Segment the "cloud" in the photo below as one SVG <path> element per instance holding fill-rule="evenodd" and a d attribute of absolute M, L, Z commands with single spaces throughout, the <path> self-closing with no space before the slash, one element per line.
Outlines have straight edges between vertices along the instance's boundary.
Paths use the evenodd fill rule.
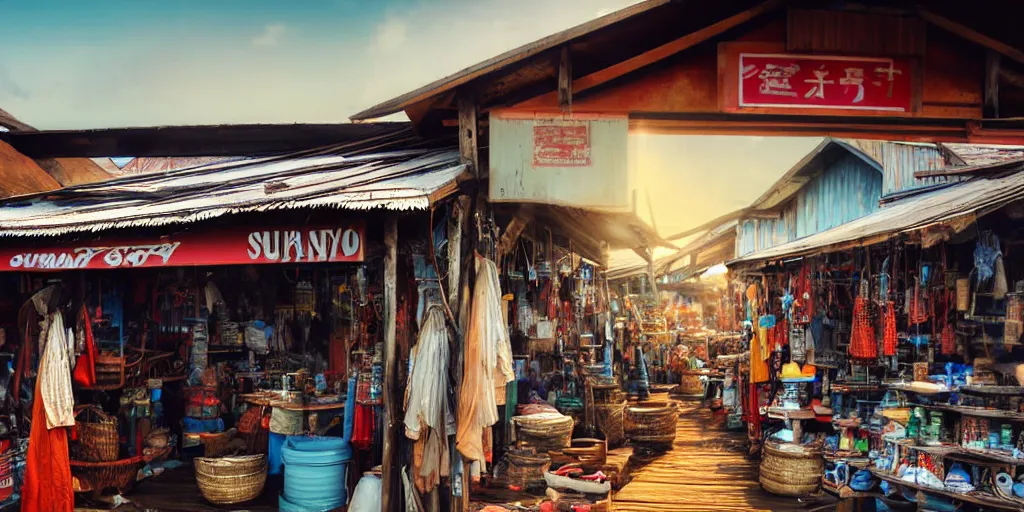
<path fill-rule="evenodd" d="M 252 39 L 252 45 L 259 47 L 265 47 L 276 46 L 285 33 L 287 28 L 286 25 L 278 23 L 265 25 L 263 32 L 258 36 Z"/>
<path fill-rule="evenodd" d="M 6 94 L 14 98 L 24 100 L 30 99 L 30 92 L 18 84 L 11 76 L 10 72 L 6 67 L 0 66 L 0 95 Z"/>
<path fill-rule="evenodd" d="M 401 48 L 406 42 L 408 38 L 408 27 L 407 23 L 399 19 L 391 18 L 377 27 L 376 39 L 375 43 L 378 50 L 386 52 L 392 51 Z"/>

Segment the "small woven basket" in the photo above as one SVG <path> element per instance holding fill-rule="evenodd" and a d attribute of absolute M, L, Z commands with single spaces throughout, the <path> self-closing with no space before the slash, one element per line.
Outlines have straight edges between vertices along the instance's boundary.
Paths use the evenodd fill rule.
<path fill-rule="evenodd" d="M 625 440 L 623 429 L 623 420 L 626 403 L 621 401 L 621 403 L 605 404 L 596 404 L 595 409 L 596 423 L 598 427 L 604 435 L 609 445 L 613 447 L 618 446 Z"/>
<path fill-rule="evenodd" d="M 72 449 L 76 459 L 88 462 L 108 462 L 117 460 L 119 455 L 119 447 L 118 424 L 117 419 L 106 414 L 98 407 L 90 405 L 79 407 L 76 413 L 76 428 L 78 435 L 78 442 Z"/>
<path fill-rule="evenodd" d="M 607 458 L 607 442 L 603 440 L 590 438 L 579 438 L 571 440 L 571 447 L 548 452 L 553 464 L 560 466 L 568 464 L 576 464 L 588 472 L 593 472 L 598 470 L 606 464 Z"/>
<path fill-rule="evenodd" d="M 267 472 L 266 455 L 252 455 L 239 457 L 213 458 L 198 458 L 194 460 L 197 484 L 204 499 L 212 503 L 221 505 L 242 503 L 255 499 L 262 493 L 266 479 Z"/>
<path fill-rule="evenodd" d="M 507 477 L 507 482 L 511 485 L 519 486 L 523 489 L 534 487 L 546 486 L 544 472 L 550 468 L 552 461 L 547 455 L 538 455 L 529 450 L 517 450 L 513 449 L 506 454 L 506 460 L 508 464 Z"/>
<path fill-rule="evenodd" d="M 519 445 L 534 448 L 540 453 L 569 447 L 573 428 L 575 423 L 572 417 L 553 413 L 543 413 L 525 416 L 517 416 L 512 418 L 516 440 Z"/>

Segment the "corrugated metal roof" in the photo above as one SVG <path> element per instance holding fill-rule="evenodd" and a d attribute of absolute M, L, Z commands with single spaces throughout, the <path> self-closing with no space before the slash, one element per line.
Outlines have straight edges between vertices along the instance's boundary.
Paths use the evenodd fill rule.
<path fill-rule="evenodd" d="M 735 259 L 728 264 L 770 260 L 793 257 L 847 245 L 858 245 L 876 237 L 917 230 L 979 212 L 984 213 L 1024 197 L 1024 171 L 996 178 L 980 177 L 941 189 L 929 191 L 891 203 L 881 210 L 829 230 Z"/>
<path fill-rule="evenodd" d="M 966 144 L 956 143 L 948 143 L 943 144 L 963 160 L 966 165 L 971 166 L 980 166 L 992 164 L 1024 158 L 1024 146 L 992 145 Z"/>
<path fill-rule="evenodd" d="M 96 184 L 71 187 L 43 194 L 0 202 L 0 236 L 43 236 L 121 228 L 187 223 L 240 212 L 323 207 L 363 210 L 378 208 L 401 210 L 427 209 L 432 201 L 454 190 L 456 178 L 466 171 L 457 150 L 406 149 L 368 154 L 339 154 L 329 147 L 321 151 L 235 162 L 213 164 L 168 173 L 125 177 Z"/>

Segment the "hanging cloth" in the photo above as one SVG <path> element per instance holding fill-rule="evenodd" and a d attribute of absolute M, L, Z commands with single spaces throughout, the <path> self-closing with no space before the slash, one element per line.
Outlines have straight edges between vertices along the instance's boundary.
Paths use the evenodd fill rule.
<path fill-rule="evenodd" d="M 445 434 L 446 419 L 448 415 L 447 385 L 449 360 L 449 337 L 441 307 L 434 305 L 428 310 L 416 345 L 413 350 L 413 363 L 407 386 L 408 394 L 406 411 L 404 419 L 406 437 L 417 441 L 414 448 L 414 476 L 417 488 L 422 492 L 429 491 L 440 483 L 440 477 L 447 476 L 449 464 L 448 443 Z"/>
<path fill-rule="evenodd" d="M 71 512 L 74 508 L 74 498 L 68 447 L 67 429 L 61 428 L 48 429 L 42 417 L 47 416 L 45 398 L 42 392 L 43 383 L 49 377 L 41 372 L 36 382 L 33 404 L 32 422 L 27 453 L 25 478 L 21 491 L 21 510 L 27 512 L 47 511 L 52 512 Z M 47 364 L 48 354 L 44 354 L 41 366 Z"/>
<path fill-rule="evenodd" d="M 39 367 L 40 392 L 44 400 L 47 427 L 51 429 L 58 427 L 74 426 L 75 422 L 74 415 L 74 399 L 71 379 L 70 358 L 67 348 L 66 332 L 64 325 L 62 314 L 58 312 L 51 315 L 44 358 Z"/>
<path fill-rule="evenodd" d="M 883 336 L 883 356 L 892 356 L 896 355 L 897 341 L 897 336 L 895 312 L 895 303 L 892 301 L 886 302 Z"/>
<path fill-rule="evenodd" d="M 84 349 L 77 359 L 73 376 L 75 382 L 88 389 L 96 385 L 95 366 L 98 356 L 98 351 L 92 334 L 91 324 L 86 307 L 83 304 L 81 317 L 79 319 L 83 326 L 84 340 Z"/>
<path fill-rule="evenodd" d="M 769 368 L 764 355 L 765 351 L 762 347 L 767 344 L 767 337 L 766 332 L 763 336 L 755 333 L 751 339 L 750 344 L 750 377 L 751 383 L 755 384 L 769 381 Z"/>
<path fill-rule="evenodd" d="M 477 254 L 476 259 L 477 273 L 468 328 L 465 340 L 464 355 L 465 367 L 459 402 L 456 446 L 460 453 L 471 461 L 485 461 L 484 430 L 499 421 L 495 392 L 499 385 L 503 386 L 515 379 L 512 364 L 511 346 L 501 312 L 501 293 L 496 264 Z"/>

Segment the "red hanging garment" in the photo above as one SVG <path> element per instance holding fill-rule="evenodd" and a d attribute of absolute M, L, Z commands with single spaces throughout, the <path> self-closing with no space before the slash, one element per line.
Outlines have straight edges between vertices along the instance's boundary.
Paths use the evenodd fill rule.
<path fill-rule="evenodd" d="M 91 321 L 86 308 L 83 304 L 82 310 L 82 314 L 79 320 L 84 323 L 84 329 L 85 345 L 83 353 L 78 356 L 73 374 L 74 381 L 83 387 L 90 388 L 96 385 L 95 365 L 98 355 L 98 350 L 95 343 L 91 329 Z"/>
<path fill-rule="evenodd" d="M 351 439 L 352 445 L 361 450 L 366 450 L 371 446 L 373 437 L 374 423 L 373 407 L 364 405 L 356 405 L 353 421 L 354 422 Z"/>
<path fill-rule="evenodd" d="M 954 355 L 956 352 L 956 339 L 955 332 L 951 324 L 947 324 L 941 334 L 941 353 L 944 355 Z"/>
<path fill-rule="evenodd" d="M 883 348 L 885 356 L 892 356 L 896 355 L 897 337 L 895 311 L 895 305 L 893 301 L 888 301 L 886 305 L 886 311 L 884 323 L 883 340 Z"/>
<path fill-rule="evenodd" d="M 32 424 L 27 452 L 25 480 L 21 492 L 21 511 L 26 512 L 72 512 L 74 508 L 74 497 L 68 450 L 67 428 L 58 427 L 51 430 L 47 429 L 46 415 L 40 387 L 41 378 L 37 378 L 33 400 Z"/>
<path fill-rule="evenodd" d="M 874 328 L 871 323 L 868 298 L 863 294 L 854 300 L 853 319 L 851 338 L 849 352 L 852 357 L 860 359 L 872 359 L 877 357 L 877 346 Z"/>

